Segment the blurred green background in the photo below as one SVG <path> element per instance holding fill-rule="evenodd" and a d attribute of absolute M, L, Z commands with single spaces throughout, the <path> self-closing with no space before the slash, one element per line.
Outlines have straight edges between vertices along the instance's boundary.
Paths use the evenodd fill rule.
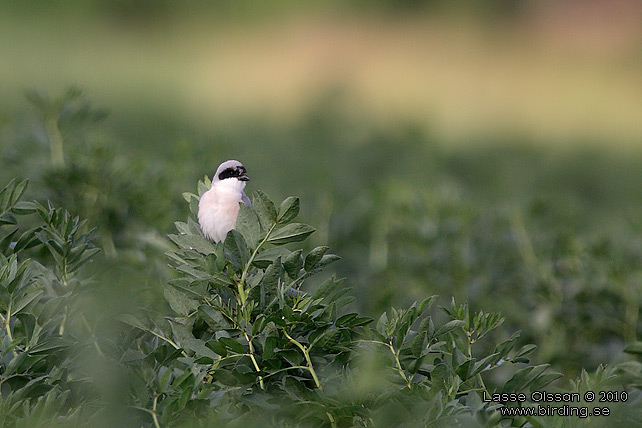
<path fill-rule="evenodd" d="M 642 56 L 642 4 L 638 1 L 449 1 L 384 0 L 251 2 L 62 0 L 45 4 L 39 1 L 0 1 L 0 184 L 15 177 L 32 179 L 28 197 L 52 201 L 97 225 L 105 257 L 94 269 L 104 289 L 100 308 L 117 312 L 129 305 L 160 304 L 162 285 L 169 275 L 163 254 L 174 222 L 189 215 L 181 193 L 194 190 L 198 179 L 213 173 L 220 162 L 233 157 L 244 162 L 252 179 L 247 190 L 261 189 L 278 201 L 291 194 L 302 197 L 302 220 L 318 228 L 309 245 L 327 244 L 344 259 L 336 269 L 354 288 L 358 310 L 370 315 L 438 293 L 442 303 L 467 300 L 474 310 L 501 311 L 506 318 L 504 335 L 521 328 L 525 340 L 540 345 L 536 358 L 572 376 L 603 363 L 620 361 L 624 344 L 640 338 L 642 294 Z M 63 141 L 64 165 L 51 154 L 57 128 Z M 151 291 L 147 300 L 122 299 L 133 289 Z"/>

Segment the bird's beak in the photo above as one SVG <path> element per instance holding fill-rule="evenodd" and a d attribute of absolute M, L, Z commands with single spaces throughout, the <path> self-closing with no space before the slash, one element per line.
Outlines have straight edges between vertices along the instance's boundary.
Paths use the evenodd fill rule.
<path fill-rule="evenodd" d="M 237 178 L 241 181 L 250 181 L 250 178 L 246 175 L 248 174 L 244 174 L 242 175 Z"/>

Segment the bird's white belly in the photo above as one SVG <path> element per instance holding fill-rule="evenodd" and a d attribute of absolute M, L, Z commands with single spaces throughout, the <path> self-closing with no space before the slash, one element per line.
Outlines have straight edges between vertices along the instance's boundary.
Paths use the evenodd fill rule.
<path fill-rule="evenodd" d="M 199 204 L 198 218 L 202 230 L 205 236 L 216 242 L 223 241 L 229 231 L 235 228 L 239 209 L 239 203 L 241 199 L 241 193 L 237 192 L 228 192 L 221 189 L 213 188 L 202 195 Z"/>

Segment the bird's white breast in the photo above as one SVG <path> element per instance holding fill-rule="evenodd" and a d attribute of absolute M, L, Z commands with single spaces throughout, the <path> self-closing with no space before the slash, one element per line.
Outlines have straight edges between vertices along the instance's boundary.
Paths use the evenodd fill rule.
<path fill-rule="evenodd" d="M 214 183 L 211 189 L 202 195 L 199 204 L 198 219 L 202 230 L 205 236 L 216 242 L 223 241 L 229 231 L 235 227 L 242 195 L 242 191 L 246 183 L 235 179 L 228 179 Z"/>

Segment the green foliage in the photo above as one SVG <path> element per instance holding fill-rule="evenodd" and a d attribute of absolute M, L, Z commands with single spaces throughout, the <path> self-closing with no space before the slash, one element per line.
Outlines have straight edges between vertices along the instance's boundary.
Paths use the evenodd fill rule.
<path fill-rule="evenodd" d="M 168 282 L 164 295 L 174 314 L 168 317 L 127 315 L 121 320 L 133 329 L 138 358 L 129 361 L 138 378 L 134 405 L 148 423 L 160 426 L 205 426 L 216 421 L 234 426 L 256 425 L 317 426 L 386 426 L 387 415 L 396 405 L 404 408 L 408 418 L 395 421 L 411 426 L 476 424 L 500 420 L 499 403 L 482 402 L 483 395 L 496 391 L 487 388 L 483 379 L 502 369 L 505 380 L 497 392 L 527 392 L 541 390 L 562 376 L 546 364 L 530 366 L 528 356 L 536 349 L 535 345 L 518 346 L 519 332 L 495 344 L 493 352 L 485 355 L 477 343 L 492 334 L 505 320 L 497 313 L 478 312 L 471 314 L 466 304 L 442 308 L 449 318 L 437 326 L 428 312 L 438 296 L 433 296 L 406 309 L 391 309 L 376 321 L 345 310 L 352 300 L 343 282 L 333 277 L 324 281 L 316 290 L 304 291 L 307 279 L 338 258 L 321 246 L 308 252 L 287 246 L 303 239 L 314 230 L 309 226 L 292 222 L 296 217 L 298 198 L 288 198 L 278 208 L 262 191 L 253 193 L 253 210 L 241 208 L 236 230 L 230 231 L 224 242 L 213 244 L 204 238 L 193 218 L 175 224 L 179 233 L 169 237 L 178 247 L 166 253 L 177 276 Z M 211 183 L 206 177 L 198 186 L 198 194 L 186 193 L 185 198 L 196 216 L 198 199 Z"/>
<path fill-rule="evenodd" d="M 153 163 L 153 159 L 132 157 L 125 152 L 124 145 L 104 138 L 100 131 L 108 113 L 103 109 L 95 108 L 79 89 L 73 87 L 56 96 L 50 96 L 43 92 L 29 90 L 27 97 L 33 111 L 26 129 L 0 151 L 0 159 L 3 165 L 0 176 L 7 177 L 28 177 L 32 184 L 32 190 L 38 199 L 51 201 L 53 205 L 60 206 L 85 218 L 96 228 L 99 244 L 108 256 L 115 257 L 117 249 L 124 253 L 122 258 L 130 263 L 145 262 L 148 255 L 158 256 L 163 251 L 158 249 L 162 240 L 148 225 L 161 216 L 169 227 L 174 216 L 168 206 L 171 196 L 179 193 L 178 188 L 171 193 L 170 179 L 149 169 L 147 162 Z M 147 186 L 153 186 L 158 190 L 151 195 Z M 168 191 L 164 198 L 160 195 L 163 190 Z M 142 182 L 140 176 L 146 176 Z"/>
<path fill-rule="evenodd" d="M 408 133 L 393 153 L 379 150 L 392 136 L 369 135 L 373 142 L 349 144 L 329 125 L 312 120 L 307 129 L 315 143 L 334 141 L 337 179 L 321 166 L 310 166 L 285 149 L 279 163 L 297 165 L 283 180 L 309 194 L 303 207 L 295 196 L 276 204 L 261 190 L 252 195 L 253 210 L 241 204 L 236 228 L 218 245 L 204 238 L 195 219 L 199 198 L 212 184 L 207 177 L 183 196 L 192 214 L 166 241 L 156 237 L 181 210 L 173 199 L 192 170 L 199 171 L 220 154 L 203 149 L 196 159 L 167 162 L 164 174 L 156 174 L 153 160 L 138 163 L 135 148 L 113 146 L 95 129 L 103 115 L 73 91 L 60 98 L 30 95 L 40 114 L 33 124 L 34 147 L 18 139 L 15 146 L 30 156 L 10 156 L 14 148 L 3 149 L 1 174 L 32 177 L 30 191 L 43 203 L 24 201 L 27 181 L 12 180 L 0 193 L 0 425 L 9 427 L 94 426 L 144 427 L 275 426 L 424 426 L 634 426 L 640 419 L 642 376 L 640 337 L 639 236 L 616 215 L 605 220 L 603 205 L 583 205 L 549 181 L 540 185 L 560 193 L 543 195 L 535 185 L 530 196 L 505 207 L 505 194 L 489 205 L 470 195 L 498 192 L 478 163 L 492 160 L 497 176 L 517 158 L 449 157 L 422 146 Z M 542 391 L 556 392 L 625 391 L 629 399 L 610 404 L 613 414 L 609 418 L 525 417 L 501 415 L 517 404 L 484 401 L 485 394 Z M 432 181 L 439 184 L 425 192 L 417 191 L 414 179 L 426 177 L 425 150 L 430 151 Z M 61 135 L 65 168 L 55 165 L 50 145 L 55 140 L 55 127 Z M 538 175 L 524 165 L 513 179 L 536 183 Z M 298 221 L 300 212 L 313 218 L 316 229 Z M 572 180 L 554 168 L 550 174 L 566 185 Z M 625 189 L 631 179 L 609 182 L 612 189 Z M 296 186 L 308 176 L 327 185 L 302 185 Z M 569 176 L 583 182 L 593 178 L 576 171 Z M 353 291 L 332 271 L 346 274 Z M 377 167 L 391 162 L 394 175 Z M 330 253 L 325 238 L 345 259 Z M 271 145 L 283 137 L 266 135 Z M 95 245 L 103 247 L 108 258 L 101 257 Z M 593 179 L 602 184 L 610 178 L 604 175 Z M 362 314 L 379 312 L 374 320 Z"/>
<path fill-rule="evenodd" d="M 336 223 L 351 225 L 338 230 L 333 245 L 347 260 L 339 273 L 355 275 L 355 292 L 360 300 L 366 299 L 377 309 L 391 304 L 400 305 L 417 296 L 434 293 L 467 301 L 473 309 L 502 313 L 506 319 L 503 329 L 507 331 L 523 330 L 525 340 L 538 345 L 538 358 L 551 363 L 568 375 L 577 376 L 583 366 L 592 370 L 601 363 L 616 362 L 622 348 L 640 337 L 642 300 L 638 268 L 642 253 L 639 230 L 635 226 L 636 220 L 629 221 L 610 212 L 600 214 L 590 201 L 584 205 L 570 198 L 571 192 L 561 192 L 557 187 L 547 192 L 560 192 L 560 195 L 521 196 L 518 202 L 490 206 L 465 192 L 461 186 L 411 192 L 401 185 L 382 190 L 381 203 L 369 192 L 360 215 L 339 213 Z M 389 284 L 404 283 L 404 293 L 398 293 Z M 369 213 L 386 204 L 386 210 L 376 211 L 379 217 L 375 218 Z M 355 263 L 366 254 L 368 263 Z"/>
<path fill-rule="evenodd" d="M 479 343 L 489 340 L 506 320 L 497 313 L 470 312 L 467 303 L 440 308 L 448 319 L 436 322 L 435 295 L 405 309 L 390 309 L 376 321 L 347 310 L 353 299 L 343 281 L 332 276 L 310 291 L 308 279 L 339 258 L 322 245 L 308 251 L 291 247 L 308 237 L 315 229 L 294 221 L 298 215 L 299 198 L 287 198 L 278 208 L 262 191 L 253 193 L 253 210 L 241 208 L 236 229 L 229 232 L 224 242 L 215 244 L 205 239 L 193 217 L 176 224 L 178 233 L 170 236 L 176 247 L 166 253 L 174 276 L 163 288 L 170 313 L 161 313 L 145 309 L 120 315 L 120 338 L 116 344 L 97 338 L 77 303 L 91 282 L 83 278 L 81 267 L 96 255 L 92 233 L 83 222 L 61 209 L 20 200 L 27 183 L 12 182 L 0 192 L 3 250 L 0 260 L 0 311 L 2 315 L 1 415 L 3 426 L 65 426 L 100 421 L 102 412 L 114 405 L 100 397 L 99 387 L 86 376 L 78 355 L 93 348 L 99 361 L 114 366 L 118 376 L 127 377 L 126 424 L 152 427 L 207 426 L 216 423 L 232 426 L 496 426 L 556 426 L 570 421 L 553 416 L 524 418 L 500 414 L 503 404 L 483 398 L 495 392 L 513 393 L 545 390 L 562 375 L 550 370 L 548 364 L 530 365 L 528 357 L 537 348 L 533 345 L 518 346 L 520 332 L 493 344 L 492 353 Z M 619 366 L 599 369 L 592 377 L 585 373 L 570 388 L 581 393 L 628 387 L 631 402 L 641 401 L 642 364 L 631 360 Z M 211 183 L 206 179 L 198 185 L 198 194 L 184 194 L 195 216 L 198 199 Z M 616 403 L 623 419 L 639 417 L 627 403 Z M 24 231 L 20 221 L 34 214 L 41 220 L 37 227 Z M 498 388 L 487 388 L 486 383 L 497 372 L 502 379 Z M 27 252 L 39 255 L 43 263 L 24 257 Z M 637 355 L 639 346 L 633 342 L 626 351 Z M 78 327 L 91 333 L 83 338 Z M 584 426 L 582 421 L 567 426 Z"/>
<path fill-rule="evenodd" d="M 98 251 L 92 244 L 93 232 L 85 230 L 84 223 L 64 210 L 20 200 L 27 186 L 27 181 L 17 183 L 14 179 L 0 193 L 0 217 L 5 220 L 0 226 L 0 319 L 2 323 L 0 347 L 1 364 L 0 375 L 2 398 L 0 405 L 0 426 L 11 427 L 19 420 L 24 424 L 46 424 L 63 416 L 68 420 L 77 419 L 79 411 L 78 404 L 90 399 L 93 393 L 88 381 L 73 374 L 77 362 L 74 356 L 87 346 L 65 332 L 68 319 L 83 315 L 74 311 L 74 302 L 79 297 L 83 283 L 77 275 L 81 266 L 89 262 Z M 36 213 L 42 221 L 37 227 L 27 230 L 21 229 L 22 217 Z M 46 251 L 47 266 L 24 256 L 39 247 Z"/>

